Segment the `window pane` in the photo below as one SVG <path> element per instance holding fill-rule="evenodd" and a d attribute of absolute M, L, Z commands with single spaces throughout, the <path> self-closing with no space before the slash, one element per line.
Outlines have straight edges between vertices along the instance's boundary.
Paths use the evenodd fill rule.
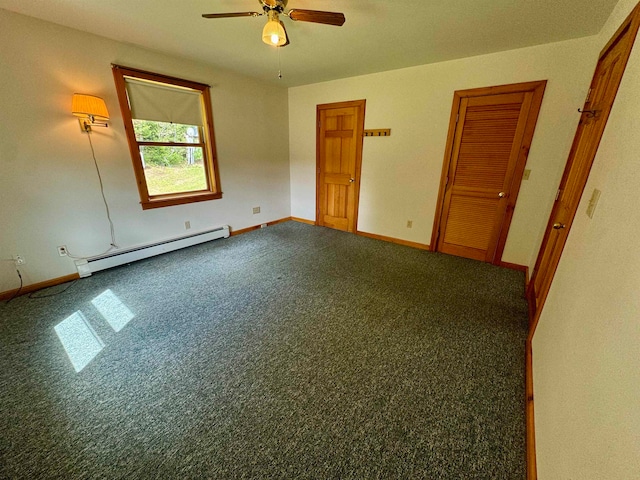
<path fill-rule="evenodd" d="M 202 148 L 198 147 L 141 146 L 140 151 L 148 190 L 150 195 L 170 194 L 203 190 L 207 189 L 206 173 L 204 168 Z"/>
<path fill-rule="evenodd" d="M 135 119 L 133 119 L 134 129 L 137 141 L 162 142 L 191 143 L 200 143 L 199 127 L 198 126 Z"/>

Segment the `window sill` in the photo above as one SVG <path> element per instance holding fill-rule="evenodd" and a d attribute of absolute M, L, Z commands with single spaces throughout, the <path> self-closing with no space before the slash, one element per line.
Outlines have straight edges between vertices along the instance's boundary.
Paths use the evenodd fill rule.
<path fill-rule="evenodd" d="M 214 200 L 222 198 L 222 192 L 217 193 L 207 192 L 205 193 L 199 192 L 191 194 L 185 194 L 165 195 L 157 197 L 141 202 L 142 210 L 172 206 L 191 203 Z"/>

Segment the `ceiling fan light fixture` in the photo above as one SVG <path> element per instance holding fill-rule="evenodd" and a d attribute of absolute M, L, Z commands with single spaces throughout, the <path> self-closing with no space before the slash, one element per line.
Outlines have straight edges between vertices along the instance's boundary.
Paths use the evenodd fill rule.
<path fill-rule="evenodd" d="M 287 41 L 285 30 L 278 18 L 278 13 L 274 10 L 270 10 L 268 13 L 269 19 L 263 30 L 262 39 L 264 43 L 273 46 L 283 46 Z"/>

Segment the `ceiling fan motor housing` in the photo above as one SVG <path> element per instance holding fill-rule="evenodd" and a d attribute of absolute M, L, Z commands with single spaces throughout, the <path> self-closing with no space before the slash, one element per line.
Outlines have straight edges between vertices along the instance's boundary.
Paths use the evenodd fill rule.
<path fill-rule="evenodd" d="M 266 14 L 269 11 L 274 10 L 278 12 L 278 13 L 282 13 L 287 6 L 288 0 L 258 0 Z"/>

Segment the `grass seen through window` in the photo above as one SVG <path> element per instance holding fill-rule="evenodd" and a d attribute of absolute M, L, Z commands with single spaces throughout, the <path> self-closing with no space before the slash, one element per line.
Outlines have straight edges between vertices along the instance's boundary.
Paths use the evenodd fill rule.
<path fill-rule="evenodd" d="M 141 142 L 156 142 L 184 144 L 180 146 L 141 145 L 140 150 L 147 186 L 150 195 L 158 195 L 207 190 L 206 174 L 203 163 L 203 152 L 201 146 L 183 146 L 186 144 L 199 142 L 200 132 L 197 126 L 134 119 L 133 123 L 137 140 Z"/>
<path fill-rule="evenodd" d="M 146 166 L 145 173 L 149 194 L 154 195 L 167 194 L 188 191 L 196 191 L 203 190 L 207 188 L 204 170 L 202 163 L 198 165 L 188 165 L 177 167 L 153 166 Z"/>

